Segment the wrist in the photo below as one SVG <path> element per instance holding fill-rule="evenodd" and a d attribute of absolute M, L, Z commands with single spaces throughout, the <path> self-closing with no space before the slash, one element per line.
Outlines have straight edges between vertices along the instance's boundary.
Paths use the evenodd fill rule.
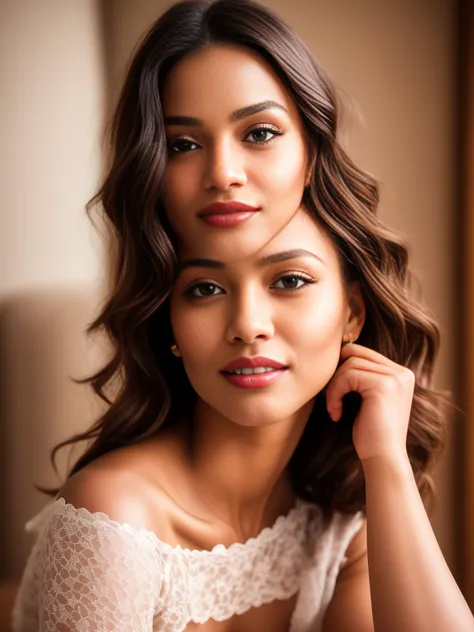
<path fill-rule="evenodd" d="M 364 471 L 365 479 L 369 478 L 389 475 L 404 478 L 413 478 L 413 472 L 411 464 L 409 460 L 408 454 L 406 452 L 399 454 L 394 454 L 376 457 L 372 457 L 362 461 L 362 466 Z"/>

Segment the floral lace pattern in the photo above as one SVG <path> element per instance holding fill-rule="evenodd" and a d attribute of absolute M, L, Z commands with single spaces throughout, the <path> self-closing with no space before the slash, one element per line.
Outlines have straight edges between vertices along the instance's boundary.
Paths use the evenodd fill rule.
<path fill-rule="evenodd" d="M 191 550 L 163 543 L 153 532 L 110 520 L 106 514 L 78 509 L 61 498 L 47 505 L 25 528 L 38 534 L 24 572 L 13 615 L 14 632 L 61 631 L 181 632 L 191 620 L 201 624 L 212 618 L 218 622 L 277 599 L 286 599 L 300 592 L 290 632 L 306 632 L 306 624 L 328 600 L 324 595 L 334 589 L 327 582 L 333 585 L 350 536 L 362 523 L 359 514 L 351 520 L 336 518 L 331 527 L 322 534 L 320 509 L 300 499 L 288 515 L 279 517 L 274 524 L 243 544 L 237 543 L 227 547 L 218 544 L 210 551 Z M 310 614 L 304 600 L 309 593 L 305 583 L 318 587 L 318 595 L 311 595 Z"/>

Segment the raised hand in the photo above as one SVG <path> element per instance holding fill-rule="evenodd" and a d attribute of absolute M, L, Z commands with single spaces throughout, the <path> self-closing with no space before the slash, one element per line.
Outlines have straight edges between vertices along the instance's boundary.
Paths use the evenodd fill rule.
<path fill-rule="evenodd" d="M 415 385 L 415 374 L 409 369 L 399 365 L 378 352 L 361 345 L 351 343 L 341 347 L 341 363 L 326 388 L 326 398 L 328 413 L 334 421 L 339 421 L 342 411 L 342 396 L 351 391 L 357 391 L 362 397 L 362 403 L 353 425 L 353 444 L 362 463 L 373 458 L 392 459 L 407 456 L 406 447 L 407 432 Z"/>

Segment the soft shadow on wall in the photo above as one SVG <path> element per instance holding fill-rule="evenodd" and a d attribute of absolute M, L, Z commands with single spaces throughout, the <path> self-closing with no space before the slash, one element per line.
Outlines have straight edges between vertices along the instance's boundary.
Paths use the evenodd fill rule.
<path fill-rule="evenodd" d="M 95 316 L 98 302 L 97 292 L 86 288 L 70 287 L 18 294 L 0 302 L 0 477 L 0 515 L 9 517 L 0 521 L 0 566 L 3 578 L 16 579 L 20 577 L 31 546 L 31 537 L 23 531 L 25 523 L 47 503 L 49 497 L 34 489 L 33 482 L 43 486 L 57 486 L 60 481 L 54 474 L 49 459 L 50 450 L 56 443 L 88 426 L 99 415 L 100 405 L 89 386 L 75 384 L 71 378 L 83 378 L 99 365 L 105 356 L 105 345 L 100 345 L 98 339 L 87 339 L 84 330 Z M 60 476 L 64 477 L 69 448 L 59 451 L 57 460 Z"/>

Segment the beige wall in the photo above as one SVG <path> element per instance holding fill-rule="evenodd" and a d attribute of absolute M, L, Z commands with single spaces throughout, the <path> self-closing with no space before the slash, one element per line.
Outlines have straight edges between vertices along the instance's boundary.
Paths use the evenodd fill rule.
<path fill-rule="evenodd" d="M 18 576 L 30 544 L 22 526 L 47 499 L 33 489 L 33 481 L 46 485 L 56 484 L 47 459 L 53 444 L 83 426 L 93 413 L 93 405 L 84 388 L 74 385 L 68 375 L 82 376 L 94 357 L 82 333 L 94 311 L 103 277 L 103 249 L 85 216 L 84 206 L 96 186 L 101 166 L 100 138 L 105 93 L 102 42 L 98 6 L 95 0 L 68 2 L 61 0 L 1 0 L 0 5 L 0 418 L 0 577 Z"/>
<path fill-rule="evenodd" d="M 0 163 L 1 191 L 0 296 L 20 290 L 54 285 L 87 284 L 96 279 L 101 268 L 100 248 L 83 211 L 84 204 L 95 186 L 101 162 L 98 144 L 102 121 L 104 100 L 104 78 L 102 47 L 96 2 L 92 0 L 78 2 L 13 0 L 3 0 L 0 4 L 0 130 L 1 134 Z"/>
<path fill-rule="evenodd" d="M 94 286 L 102 268 L 100 249 L 81 213 L 100 169 L 99 141 L 105 85 L 112 101 L 123 75 L 123 69 L 139 36 L 168 4 L 150 0 L 105 0 L 102 4 L 105 38 L 101 40 L 99 4 L 89 0 L 78 2 L 13 0 L 0 4 L 0 69 L 6 80 L 0 81 L 3 143 L 0 152 L 2 186 L 1 197 L 2 242 L 0 256 L 0 295 L 9 296 L 21 288 Z M 454 55 L 454 7 L 448 0 L 400 0 L 395 3 L 376 0 L 305 1 L 267 0 L 301 35 L 353 103 L 352 131 L 345 143 L 354 159 L 382 182 L 381 217 L 403 232 L 412 244 L 413 264 L 423 283 L 426 301 L 441 324 L 444 336 L 437 376 L 437 386 L 454 390 L 455 345 L 454 326 L 456 299 L 454 295 L 453 207 Z M 453 450 L 449 450 L 437 474 L 440 502 L 432 522 L 450 567 L 455 570 L 453 493 L 454 489 Z M 55 421 L 45 425 L 40 456 L 45 458 L 48 439 L 69 434 L 70 423 L 65 406 L 54 413 Z M 36 500 L 16 506 L 13 534 L 30 506 L 42 501 Z M 63 358 L 55 370 L 57 377 L 68 363 Z M 24 494 L 29 482 L 25 473 L 19 490 Z M 12 474 L 29 467 L 12 463 Z M 78 341 L 80 327 L 84 314 L 74 325 Z M 12 560 L 9 568 L 19 568 L 18 560 Z"/>

